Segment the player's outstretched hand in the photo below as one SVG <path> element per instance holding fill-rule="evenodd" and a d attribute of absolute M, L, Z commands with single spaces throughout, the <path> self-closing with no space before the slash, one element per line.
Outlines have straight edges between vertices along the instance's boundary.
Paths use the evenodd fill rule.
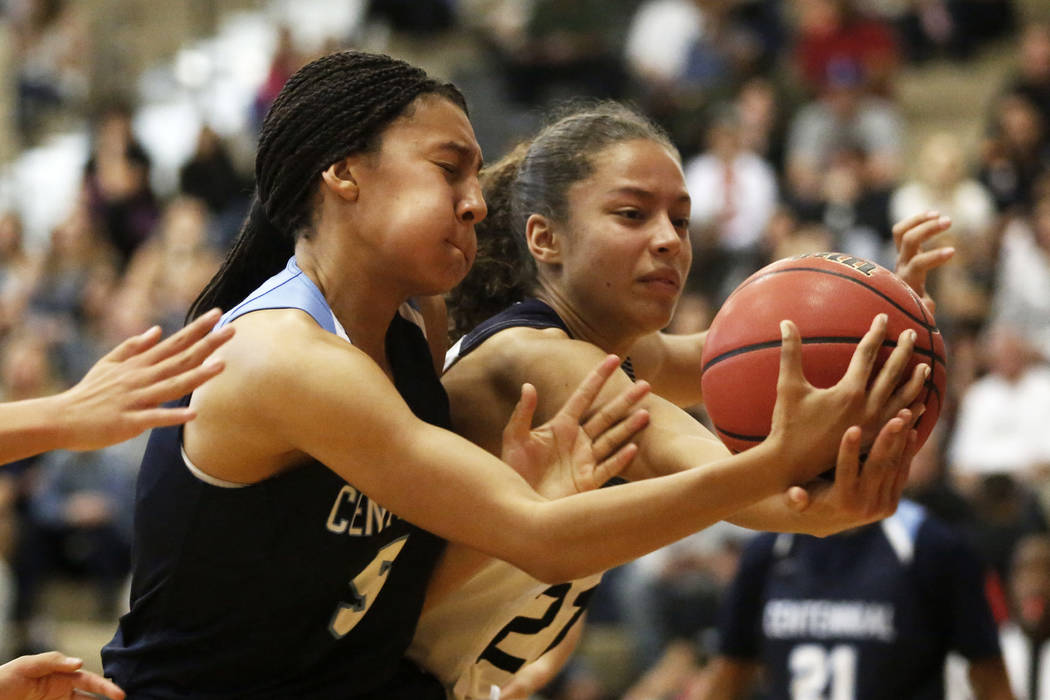
<path fill-rule="evenodd" d="M 532 429 L 532 422 L 537 403 L 536 389 L 530 384 L 523 384 L 521 396 L 503 432 L 502 459 L 513 467 L 538 491 L 550 499 L 596 488 L 623 471 L 637 452 L 637 446 L 628 440 L 648 423 L 648 412 L 635 407 L 650 392 L 647 382 L 636 382 L 584 420 L 605 383 L 619 367 L 619 358 L 611 354 L 587 375 L 556 415 L 543 425 Z"/>
<path fill-rule="evenodd" d="M 0 666 L 0 700 L 73 700 L 84 695 L 74 693 L 74 688 L 117 700 L 122 700 L 126 695 L 117 685 L 93 673 L 81 670 L 82 660 L 65 656 L 56 650 L 36 655 L 20 657 Z"/>
<path fill-rule="evenodd" d="M 887 422 L 902 409 L 914 406 L 929 367 L 921 362 L 906 381 L 901 381 L 915 342 L 914 332 L 904 331 L 899 337 L 896 346 L 873 380 L 869 381 L 877 354 L 884 340 L 887 321 L 885 314 L 878 314 L 859 343 L 843 378 L 834 386 L 824 389 L 814 387 L 803 376 L 801 356 L 801 341 L 797 327 L 790 321 L 783 321 L 781 359 L 770 439 L 779 451 L 789 484 L 805 483 L 834 464 L 837 445 L 849 426 L 857 425 L 862 427 L 861 445 L 871 444 Z"/>
<path fill-rule="evenodd" d="M 917 449 L 917 434 L 913 427 L 923 412 L 904 409 L 884 425 L 863 464 L 861 460 L 861 429 L 855 425 L 846 430 L 839 444 L 834 481 L 816 480 L 805 488 L 795 487 L 788 494 L 790 505 L 802 515 L 802 531 L 819 536 L 825 536 L 880 520 L 895 512 L 906 482 L 911 462 Z"/>
<path fill-rule="evenodd" d="M 935 236 L 949 229 L 951 224 L 950 218 L 935 211 L 929 211 L 900 220 L 892 228 L 893 238 L 898 254 L 896 272 L 920 297 L 932 315 L 935 310 L 935 303 L 926 288 L 926 278 L 929 271 L 946 263 L 955 254 L 955 249 L 950 246 L 935 247 L 929 250 L 923 250 L 922 245 Z"/>
<path fill-rule="evenodd" d="M 124 441 L 149 428 L 185 423 L 195 416 L 191 408 L 161 408 L 160 404 L 186 395 L 223 370 L 223 362 L 214 359 L 206 362 L 211 354 L 233 336 L 234 330 L 231 325 L 210 333 L 222 314 L 218 309 L 213 309 L 160 343 L 161 329 L 154 327 L 125 341 L 99 360 L 75 386 L 55 397 L 59 405 L 63 447 L 78 450 L 89 450 Z"/>

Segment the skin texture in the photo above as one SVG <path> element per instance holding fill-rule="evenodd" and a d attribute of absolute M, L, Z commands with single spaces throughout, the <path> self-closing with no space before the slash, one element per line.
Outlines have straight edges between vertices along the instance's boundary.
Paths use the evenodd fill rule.
<path fill-rule="evenodd" d="M 54 651 L 30 656 L 24 656 L 0 666 L 0 700 L 63 700 L 79 697 L 74 688 L 117 700 L 123 700 L 125 693 L 116 685 L 93 673 L 81 670 L 82 660 L 65 656 L 59 652 Z"/>

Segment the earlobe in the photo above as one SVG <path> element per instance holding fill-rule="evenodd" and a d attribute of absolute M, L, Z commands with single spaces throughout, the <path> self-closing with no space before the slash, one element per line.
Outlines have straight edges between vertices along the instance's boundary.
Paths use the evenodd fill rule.
<path fill-rule="evenodd" d="M 356 201 L 359 193 L 359 188 L 352 171 L 350 159 L 344 159 L 331 165 L 322 172 L 322 180 L 325 186 L 336 195 L 347 201 Z"/>
<path fill-rule="evenodd" d="M 553 229 L 549 220 L 541 214 L 531 214 L 526 223 L 526 239 L 528 247 L 532 255 L 537 262 L 552 263 L 560 263 L 560 239 Z"/>

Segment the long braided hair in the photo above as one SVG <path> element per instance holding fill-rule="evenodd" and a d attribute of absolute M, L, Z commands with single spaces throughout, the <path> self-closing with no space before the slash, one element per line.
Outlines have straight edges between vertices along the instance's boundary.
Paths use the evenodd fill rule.
<path fill-rule="evenodd" d="M 488 216 L 475 227 L 478 240 L 478 254 L 474 265 L 463 282 L 451 291 L 447 297 L 452 335 L 459 338 L 481 322 L 534 292 L 538 268 L 525 242 L 526 221 L 535 212 L 561 224 L 569 221 L 568 189 L 594 174 L 594 159 L 604 149 L 622 142 L 643 139 L 661 144 L 674 154 L 679 153 L 665 131 L 633 109 L 613 101 L 586 102 L 574 101 L 558 109 L 550 123 L 529 142 L 520 144 L 481 173 L 481 182 L 488 209 Z"/>
<path fill-rule="evenodd" d="M 218 271 L 190 307 L 187 317 L 193 319 L 215 306 L 229 310 L 264 281 L 281 270 L 292 255 L 297 237 L 309 230 L 313 201 L 323 170 L 351 154 L 375 152 L 381 145 L 382 133 L 389 124 L 408 111 L 416 98 L 427 93 L 447 98 L 467 112 L 466 101 L 455 86 L 432 79 L 421 69 L 388 56 L 355 51 L 344 51 L 327 55 L 302 67 L 287 82 L 266 114 L 260 134 L 255 165 L 256 185 L 251 207 L 240 231 Z"/>

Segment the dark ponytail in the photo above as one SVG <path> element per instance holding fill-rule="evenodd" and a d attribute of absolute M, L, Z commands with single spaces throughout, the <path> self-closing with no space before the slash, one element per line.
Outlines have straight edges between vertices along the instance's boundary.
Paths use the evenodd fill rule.
<path fill-rule="evenodd" d="M 408 110 L 416 98 L 424 94 L 437 94 L 466 109 L 465 99 L 453 85 L 432 80 L 423 70 L 389 56 L 353 51 L 333 53 L 307 64 L 289 79 L 267 113 L 261 129 L 256 158 L 256 187 L 251 209 L 221 267 L 188 310 L 188 319 L 195 318 L 214 306 L 230 309 L 267 279 L 281 270 L 294 252 L 296 238 L 310 227 L 312 198 L 324 169 L 350 155 L 379 149 L 384 128 Z"/>

